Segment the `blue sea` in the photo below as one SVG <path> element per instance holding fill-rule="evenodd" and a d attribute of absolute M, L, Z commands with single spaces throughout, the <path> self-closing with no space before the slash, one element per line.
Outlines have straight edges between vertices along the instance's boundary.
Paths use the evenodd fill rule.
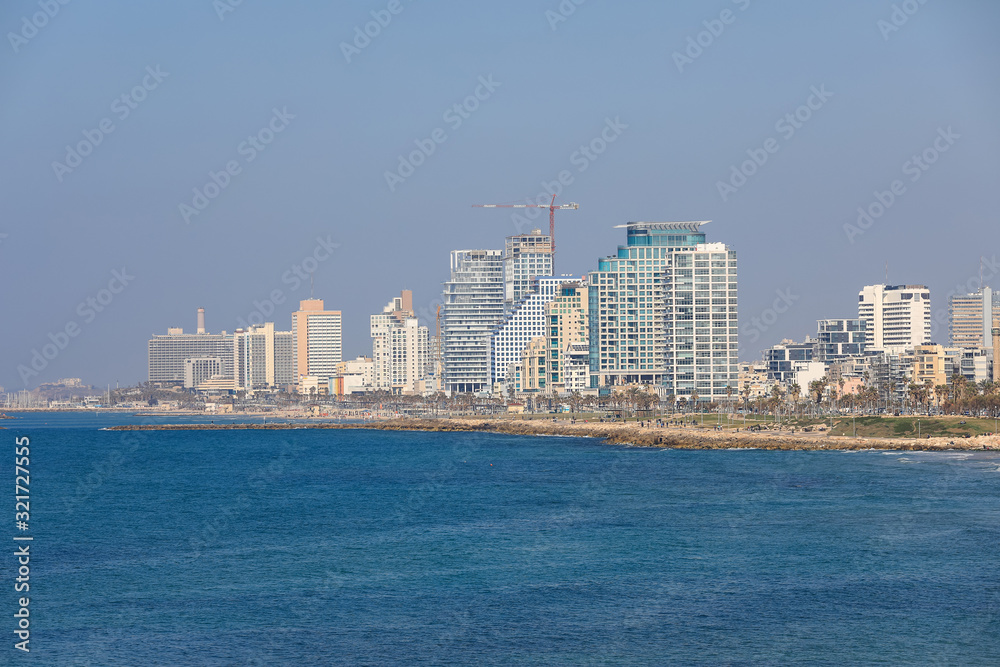
<path fill-rule="evenodd" d="M 9 448 L 0 469 L 14 487 L 14 437 L 30 437 L 31 505 L 30 656 L 13 649 L 16 603 L 14 546 L 4 560 L 3 664 L 102 665 L 557 664 L 577 665 L 1000 664 L 1000 456 L 992 453 L 681 451 L 608 446 L 589 439 L 482 434 L 325 431 L 114 432 L 99 429 L 115 423 L 165 421 L 127 416 L 42 413 L 0 422 Z M 14 498 L 9 494 L 8 544 L 14 545 Z"/>

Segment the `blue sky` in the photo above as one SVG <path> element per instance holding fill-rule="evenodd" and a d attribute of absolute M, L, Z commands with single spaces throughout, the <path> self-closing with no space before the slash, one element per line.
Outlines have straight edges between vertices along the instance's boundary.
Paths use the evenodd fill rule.
<path fill-rule="evenodd" d="M 979 274 L 979 257 L 1000 255 L 995 185 L 1000 178 L 999 4 L 985 1 L 690 2 L 512 1 L 502 3 L 399 1 L 341 3 L 244 1 L 219 15 L 223 1 L 52 3 L 47 17 L 37 1 L 11 0 L 0 7 L 0 124 L 2 128 L 0 384 L 9 392 L 68 375 L 101 385 L 145 380 L 147 337 L 174 325 L 193 330 L 196 307 L 207 308 L 209 330 L 233 330 L 276 292 L 282 297 L 269 318 L 287 329 L 294 306 L 310 289 L 293 278 L 295 266 L 335 242 L 331 257 L 316 262 L 314 295 L 344 312 L 346 356 L 371 353 L 368 317 L 402 289 L 413 289 L 416 308 L 430 314 L 448 275 L 448 252 L 460 248 L 499 248 L 516 229 L 507 211 L 475 209 L 471 205 L 533 199 L 565 169 L 573 177 L 559 201 L 578 201 L 581 209 L 557 215 L 558 272 L 584 274 L 623 240 L 622 223 L 637 220 L 708 220 L 708 240 L 728 243 L 740 258 L 741 358 L 751 359 L 770 343 L 814 333 L 817 318 L 854 316 L 860 286 L 884 281 L 929 284 L 935 312 L 946 312 L 945 294 Z M 415 171 L 390 189 L 384 174 L 433 135 L 440 140 Z M 892 203 L 866 229 L 844 230 L 899 180 Z M 342 49 L 373 16 L 392 19 L 348 60 Z M 17 370 L 54 339 L 66 345 L 25 382 Z M 573 154 L 600 137 L 610 118 L 620 133 L 593 161 Z M 226 183 L 196 216 L 181 213 L 212 180 Z M 477 92 L 482 96 L 457 127 L 449 109 Z M 101 140 L 68 171 L 66 147 Z M 793 298 L 787 311 L 753 325 L 789 289 Z M 719 187 L 741 166 L 753 173 L 733 191 Z M 811 101 L 793 133 L 778 122 Z M 937 160 L 923 168 L 905 164 L 926 151 Z M 937 326 L 935 339 L 946 341 L 947 326 Z M 247 140 L 272 140 L 257 151 Z"/>

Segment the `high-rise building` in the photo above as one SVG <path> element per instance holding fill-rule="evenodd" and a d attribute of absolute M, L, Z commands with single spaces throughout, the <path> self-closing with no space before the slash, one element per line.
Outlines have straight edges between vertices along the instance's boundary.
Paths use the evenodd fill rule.
<path fill-rule="evenodd" d="M 664 300 L 664 272 L 674 251 L 683 248 L 694 248 L 705 242 L 705 234 L 699 230 L 705 222 L 641 223 L 623 225 L 626 229 L 626 245 L 619 247 L 616 255 L 599 260 L 597 270 L 588 275 L 591 387 L 603 387 L 636 383 L 661 384 L 665 375 L 667 305 Z M 685 342 L 690 342 L 693 350 L 693 327 L 690 336 L 685 333 Z"/>
<path fill-rule="evenodd" d="M 1000 293 L 996 293 L 988 286 L 973 293 L 951 296 L 949 306 L 949 336 L 951 345 L 957 347 L 991 347 L 992 323 L 995 315 L 1000 315 Z"/>
<path fill-rule="evenodd" d="M 296 383 L 295 366 L 295 349 L 292 331 L 275 331 L 274 323 L 269 322 L 262 325 L 252 325 L 246 330 L 237 330 L 234 335 L 234 357 L 233 362 L 235 386 L 240 390 L 251 392 L 258 390 L 271 390 L 292 385 Z"/>
<path fill-rule="evenodd" d="M 864 354 L 867 345 L 866 330 L 866 321 L 861 319 L 826 319 L 817 321 L 816 360 L 827 363 L 850 357 Z"/>
<path fill-rule="evenodd" d="M 329 311 L 324 309 L 324 301 L 320 299 L 301 300 L 299 310 L 292 313 L 292 333 L 295 352 L 295 365 L 294 370 L 296 382 L 301 384 L 302 378 L 307 377 L 317 378 L 319 384 L 326 385 L 329 378 L 337 375 L 337 366 L 342 360 L 342 311 Z"/>
<path fill-rule="evenodd" d="M 491 333 L 504 312 L 503 252 L 499 250 L 454 250 L 450 256 L 451 278 L 444 285 L 442 314 L 442 385 L 445 392 L 479 392 L 492 390 L 490 363 Z"/>
<path fill-rule="evenodd" d="M 496 326 L 491 334 L 491 384 L 504 383 L 508 377 L 510 365 L 520 361 L 522 351 L 531 339 L 545 334 L 545 305 L 555 297 L 561 284 L 566 278 L 543 277 L 533 279 L 530 290 L 523 292 L 521 298 Z"/>
<path fill-rule="evenodd" d="M 413 311 L 412 291 L 404 290 L 384 307 L 382 312 L 371 316 L 371 335 L 373 339 L 373 384 L 375 389 L 407 394 L 414 393 L 421 382 L 433 374 L 433 361 L 431 357 L 428 327 L 420 325 Z"/>
<path fill-rule="evenodd" d="M 558 287 L 558 292 L 554 299 L 545 305 L 545 333 L 548 343 L 546 347 L 546 369 L 548 386 L 557 391 L 577 391 L 589 388 L 589 293 L 586 284 L 581 281 L 563 281 Z"/>
<path fill-rule="evenodd" d="M 726 395 L 726 387 L 738 385 L 737 267 L 736 254 L 721 243 L 707 243 L 701 228 L 707 222 L 635 222 L 624 225 L 627 231 L 626 245 L 618 247 L 617 255 L 600 260 L 598 270 L 590 274 L 588 281 L 590 341 L 590 387 L 602 387 L 637 383 L 663 385 L 665 393 L 684 397 L 696 392 L 705 402 Z"/>
<path fill-rule="evenodd" d="M 931 328 L 931 303 L 928 287 L 921 285 L 870 285 L 863 288 L 859 294 L 859 318 L 866 320 L 867 347 L 899 353 L 930 342 Z"/>
<path fill-rule="evenodd" d="M 995 319 L 993 323 L 992 334 L 993 366 L 993 382 L 1000 382 L 1000 319 Z"/>
<path fill-rule="evenodd" d="M 696 392 L 701 402 L 724 401 L 738 386 L 739 369 L 738 362 L 737 254 L 722 243 L 704 243 L 693 247 L 685 247 L 674 251 L 664 271 L 665 339 L 664 385 L 668 394 L 687 396 Z"/>
<path fill-rule="evenodd" d="M 530 233 L 506 237 L 504 256 L 504 298 L 509 306 L 517 304 L 523 296 L 531 290 L 534 279 L 538 277 L 552 276 L 553 258 L 551 237 L 538 229 L 533 229 Z"/>
<path fill-rule="evenodd" d="M 185 382 L 185 359 L 216 358 L 220 360 L 221 368 L 219 375 L 231 378 L 233 374 L 233 336 L 224 331 L 220 334 L 197 333 L 193 334 L 185 334 L 182 327 L 170 327 L 166 335 L 154 335 L 148 342 L 148 382 L 176 383 L 181 384 Z M 199 308 L 198 325 L 203 331 L 204 317 L 203 310 Z"/>

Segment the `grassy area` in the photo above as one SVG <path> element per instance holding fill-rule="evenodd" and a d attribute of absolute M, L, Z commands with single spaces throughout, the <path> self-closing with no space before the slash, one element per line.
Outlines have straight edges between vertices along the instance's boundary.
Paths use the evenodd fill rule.
<path fill-rule="evenodd" d="M 940 416 L 928 417 L 903 416 L 899 417 L 858 417 L 856 421 L 858 435 L 864 437 L 884 437 L 899 438 L 952 437 L 961 438 L 967 435 L 971 437 L 996 432 L 996 422 L 992 419 L 982 419 L 952 416 Z M 836 420 L 833 432 L 838 435 L 852 435 L 854 427 L 850 418 L 840 418 Z"/>

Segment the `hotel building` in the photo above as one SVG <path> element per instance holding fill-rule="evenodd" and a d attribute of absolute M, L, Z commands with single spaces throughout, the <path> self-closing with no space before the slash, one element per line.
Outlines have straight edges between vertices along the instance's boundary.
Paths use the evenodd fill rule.
<path fill-rule="evenodd" d="M 220 370 L 219 375 L 231 378 L 233 374 L 233 336 L 224 331 L 220 334 L 204 333 L 204 310 L 199 308 L 198 319 L 198 334 L 185 334 L 182 328 L 169 327 L 167 335 L 153 335 L 148 342 L 148 382 L 184 384 L 185 380 L 185 360 L 192 359 L 214 358 L 219 360 Z"/>
<path fill-rule="evenodd" d="M 928 287 L 921 285 L 870 285 L 863 288 L 859 294 L 859 318 L 866 321 L 867 347 L 899 353 L 931 341 L 931 303 Z"/>
<path fill-rule="evenodd" d="M 234 356 L 233 363 L 235 388 L 251 393 L 258 390 L 272 390 L 290 386 L 296 383 L 295 364 L 295 347 L 292 331 L 275 331 L 274 323 L 270 322 L 261 325 L 251 326 L 246 330 L 237 330 L 234 335 Z"/>
<path fill-rule="evenodd" d="M 327 385 L 328 379 L 337 375 L 337 366 L 342 360 L 342 311 L 329 311 L 324 309 L 324 301 L 320 299 L 301 300 L 299 310 L 292 313 L 292 333 L 295 352 L 295 365 L 294 370 L 295 380 L 300 386 L 300 392 L 303 385 L 303 377 L 315 378 L 319 384 Z M 310 382 L 309 387 L 316 383 Z"/>
<path fill-rule="evenodd" d="M 708 401 L 726 397 L 726 388 L 738 384 L 737 255 L 722 243 L 707 243 L 701 228 L 707 222 L 635 222 L 626 224 L 626 245 L 619 246 L 617 255 L 600 260 L 598 270 L 589 274 L 590 387 L 605 387 L 638 384 L 663 385 L 663 393 L 686 397 L 696 392 L 701 400 Z"/>

